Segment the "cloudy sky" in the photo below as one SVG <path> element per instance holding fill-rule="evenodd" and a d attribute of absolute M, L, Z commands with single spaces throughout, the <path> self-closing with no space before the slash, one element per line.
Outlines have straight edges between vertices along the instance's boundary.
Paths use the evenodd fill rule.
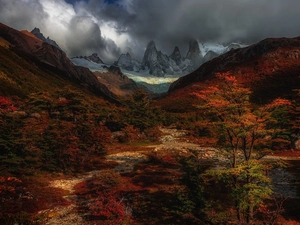
<path fill-rule="evenodd" d="M 103 60 L 110 63 L 116 60 L 121 53 L 129 52 L 134 58 L 141 60 L 147 44 L 150 40 L 154 40 L 158 49 L 169 55 L 176 45 L 180 47 L 182 54 L 186 55 L 189 39 L 196 39 L 203 42 L 215 42 L 225 44 L 233 42 L 241 42 L 247 44 L 256 42 L 267 37 L 289 37 L 300 36 L 300 0 L 294 0 L 0 0 L 0 21 L 16 29 L 21 30 L 25 29 L 30 31 L 35 27 L 39 27 L 44 36 L 54 39 L 67 54 L 71 57 L 78 55 L 89 55 L 94 52 L 98 53 Z"/>

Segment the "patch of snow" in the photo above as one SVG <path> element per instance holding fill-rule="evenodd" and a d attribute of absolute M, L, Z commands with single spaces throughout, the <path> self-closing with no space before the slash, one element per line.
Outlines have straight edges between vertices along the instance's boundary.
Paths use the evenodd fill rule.
<path fill-rule="evenodd" d="M 90 70 L 94 72 L 95 71 L 104 72 L 108 72 L 108 69 L 109 65 L 105 64 L 101 64 L 92 62 L 87 60 L 83 58 L 71 58 L 72 63 L 78 66 L 81 66 L 89 68 Z"/>
<path fill-rule="evenodd" d="M 210 51 L 212 51 L 220 55 L 220 54 L 224 53 L 225 49 L 226 51 L 226 46 L 223 45 L 218 43 L 200 43 L 199 41 L 199 47 L 203 56 L 203 57 Z"/>
<path fill-rule="evenodd" d="M 247 47 L 247 45 L 239 43 L 232 43 L 227 46 L 222 45 L 224 44 L 208 42 L 204 43 L 199 42 L 199 47 L 203 56 L 203 57 L 210 51 L 212 51 L 218 54 L 219 55 L 226 53 L 231 46 L 235 46 L 236 48 L 240 48 Z"/>

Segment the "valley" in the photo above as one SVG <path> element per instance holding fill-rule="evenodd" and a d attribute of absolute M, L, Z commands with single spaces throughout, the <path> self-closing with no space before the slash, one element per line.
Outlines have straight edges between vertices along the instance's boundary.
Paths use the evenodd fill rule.
<path fill-rule="evenodd" d="M 177 45 L 169 56 L 156 49 L 155 41 L 150 41 L 148 44 L 143 57 L 142 62 L 132 58 L 130 54 L 123 54 L 118 58 L 113 65 L 119 67 L 122 73 L 135 82 L 144 86 L 151 92 L 158 94 L 167 92 L 171 84 L 181 77 L 194 71 L 203 64 L 212 59 L 235 49 L 246 47 L 246 45 L 235 43 L 225 46 L 220 44 L 208 43 L 202 43 L 196 40 L 190 41 L 188 51 L 183 57 Z M 94 72 L 100 72 L 102 77 L 107 77 L 111 75 L 105 73 L 111 65 L 105 64 L 96 53 L 92 54 L 96 57 L 88 56 L 79 56 L 71 58 L 71 60 L 74 64 L 88 68 Z"/>
<path fill-rule="evenodd" d="M 249 46 L 233 45 L 219 56 L 209 52 L 210 48 L 191 40 L 187 56 L 182 58 L 178 46 L 169 57 L 159 51 L 153 41 L 148 44 L 141 66 L 127 54 L 121 57 L 126 70 L 114 65 L 105 65 L 97 54 L 69 59 L 53 40 L 41 36 L 40 31 L 35 29 L 35 35 L 27 31 L 19 31 L 0 23 L 0 224 L 104 224 L 198 224 L 299 224 L 299 204 L 300 118 L 299 106 L 300 38 L 269 38 Z M 203 49 L 214 58 L 204 62 Z M 146 88 L 143 83 L 158 85 L 163 84 L 163 88 L 159 87 Z M 140 66 L 144 72 L 142 76 L 136 70 Z M 174 73 L 176 68 L 181 70 L 179 74 Z M 196 67 L 190 68 L 191 62 Z"/>
<path fill-rule="evenodd" d="M 36 217 L 44 224 L 51 225 L 60 224 L 64 225 L 73 224 L 81 224 L 85 225 L 94 224 L 109 224 L 121 221 L 131 224 L 144 224 L 148 218 L 148 224 L 166 223 L 172 214 L 168 215 L 167 211 L 160 217 L 153 218 L 151 214 L 147 210 L 137 215 L 141 203 L 134 203 L 136 197 L 133 193 L 139 193 L 137 198 L 151 198 L 152 203 L 142 203 L 160 207 L 160 202 L 166 202 L 171 200 L 172 190 L 174 184 L 181 185 L 180 178 L 182 172 L 180 166 L 175 160 L 176 159 L 193 157 L 197 154 L 198 160 L 204 166 L 214 161 L 213 165 L 218 165 L 217 149 L 206 147 L 202 147 L 198 144 L 194 143 L 190 140 L 187 131 L 167 128 L 161 128 L 162 135 L 158 144 L 144 145 L 137 145 L 133 148 L 126 145 L 115 145 L 109 146 L 111 152 L 119 152 L 106 155 L 102 160 L 107 161 L 101 163 L 109 166 L 100 170 L 94 170 L 75 175 L 61 175 L 57 178 L 52 176 L 51 181 L 45 183 L 45 189 L 52 188 L 64 191 L 62 196 L 64 203 L 60 206 L 56 206 L 37 212 Z M 278 169 L 272 173 L 272 179 L 274 179 L 274 189 L 280 192 L 285 200 L 284 205 L 285 213 L 283 214 L 298 220 L 297 212 L 300 208 L 296 203 L 300 197 L 299 170 L 300 153 L 289 156 L 285 156 L 286 152 L 280 153 L 282 154 L 265 156 L 266 160 L 278 160 L 282 159 L 286 162 L 291 162 L 287 169 Z M 107 221 L 93 216 L 91 206 L 100 198 L 106 198 L 107 192 L 103 193 L 99 190 L 107 188 L 100 185 L 113 185 L 119 188 L 113 192 L 122 197 L 117 204 L 122 205 L 124 212 L 111 218 Z M 120 180 L 115 183 L 116 181 L 109 176 L 116 176 Z M 294 204 L 294 209 L 290 208 L 289 204 Z M 91 192 L 97 191 L 96 195 Z M 149 184 L 148 178 L 152 180 Z M 179 222 L 178 223 L 186 223 L 186 221 Z M 134 152 L 129 150 L 134 148 Z M 109 182 L 106 184 L 101 182 Z M 115 209 L 111 209 L 110 213 Z M 288 221 L 281 219 L 287 223 Z M 161 191 L 163 195 L 159 194 Z"/>

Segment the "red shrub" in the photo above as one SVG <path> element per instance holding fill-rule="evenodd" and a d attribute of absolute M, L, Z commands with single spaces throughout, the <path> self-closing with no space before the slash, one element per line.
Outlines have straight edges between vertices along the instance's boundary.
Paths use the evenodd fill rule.
<path fill-rule="evenodd" d="M 94 203 L 90 208 L 91 211 L 93 216 L 98 217 L 102 219 L 109 220 L 119 221 L 119 222 L 123 220 L 125 216 L 125 204 L 121 201 L 123 200 L 119 200 L 117 196 L 110 194 L 105 196 L 102 196 L 98 197 Z"/>
<path fill-rule="evenodd" d="M 0 112 L 15 111 L 17 110 L 16 107 L 13 106 L 13 102 L 9 99 L 2 96 L 0 96 Z"/>
<path fill-rule="evenodd" d="M 178 164 L 176 160 L 172 155 L 168 154 L 164 155 L 163 155 L 161 159 L 162 163 L 171 165 L 175 165 Z"/>

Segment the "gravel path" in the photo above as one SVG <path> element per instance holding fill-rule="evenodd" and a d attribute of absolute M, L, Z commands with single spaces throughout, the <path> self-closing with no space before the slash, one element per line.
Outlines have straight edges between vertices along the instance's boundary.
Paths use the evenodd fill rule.
<path fill-rule="evenodd" d="M 201 147 L 199 144 L 191 143 L 185 138 L 188 134 L 187 131 L 163 128 L 161 130 L 163 134 L 161 138 L 160 137 L 161 144 L 157 145 L 147 146 L 149 150 L 144 152 L 130 152 L 130 151 L 113 154 L 106 156 L 106 159 L 110 161 L 114 161 L 118 163 L 114 170 L 119 173 L 127 173 L 133 171 L 136 164 L 147 161 L 149 159 L 145 153 L 151 151 L 155 152 L 162 151 L 173 151 L 185 153 L 189 151 L 200 151 L 199 157 L 212 159 L 217 157 L 215 148 Z M 70 206 L 60 207 L 47 211 L 46 211 L 50 217 L 46 223 L 48 225 L 63 225 L 76 224 L 81 225 L 90 224 L 82 219 L 82 215 L 79 215 L 76 211 L 76 195 L 73 195 L 75 186 L 80 183 L 91 178 L 101 172 L 99 169 L 85 174 L 67 179 L 61 179 L 50 182 L 50 186 L 53 187 L 60 188 L 69 192 L 69 193 L 65 198 L 70 202 Z M 274 184 L 274 190 L 282 193 L 286 193 L 285 195 L 289 197 L 298 198 L 295 188 L 291 187 L 288 185 L 290 181 L 296 178 L 283 169 L 280 169 L 273 172 L 271 175 L 272 180 Z M 265 156 L 264 158 L 268 160 L 276 160 L 280 159 L 287 160 L 300 160 L 300 158 L 293 158 L 273 156 Z"/>
<path fill-rule="evenodd" d="M 109 160 L 117 162 L 119 164 L 114 168 L 115 172 L 122 173 L 128 173 L 132 171 L 133 171 L 135 165 L 139 163 L 144 162 L 148 160 L 148 157 L 144 154 L 141 152 L 122 152 L 120 153 L 113 154 L 106 156 L 107 161 L 108 160 Z"/>

